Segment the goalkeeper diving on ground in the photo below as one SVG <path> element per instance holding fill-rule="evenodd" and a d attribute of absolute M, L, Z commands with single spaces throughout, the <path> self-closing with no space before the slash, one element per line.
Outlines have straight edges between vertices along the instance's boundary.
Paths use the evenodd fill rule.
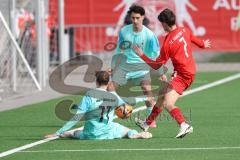
<path fill-rule="evenodd" d="M 124 101 L 118 96 L 116 92 L 108 92 L 107 89 L 110 77 L 109 73 L 106 71 L 98 71 L 96 74 L 96 84 L 97 88 L 88 91 L 82 99 L 81 103 L 77 108 L 76 114 L 60 129 L 56 133 L 47 135 L 44 137 L 47 138 L 58 136 L 62 138 L 68 137 L 76 139 L 87 140 L 87 139 L 92 140 L 118 139 L 121 138 L 128 138 L 132 139 L 141 138 L 147 139 L 152 137 L 152 134 L 148 132 L 139 132 L 133 129 L 131 129 L 117 123 L 113 122 L 114 118 L 114 112 L 115 108 L 124 105 L 126 101 L 129 104 L 141 102 L 146 100 L 146 97 L 140 97 L 132 99 L 128 102 L 126 98 Z M 83 129 L 68 131 L 77 124 L 81 120 L 85 120 Z"/>

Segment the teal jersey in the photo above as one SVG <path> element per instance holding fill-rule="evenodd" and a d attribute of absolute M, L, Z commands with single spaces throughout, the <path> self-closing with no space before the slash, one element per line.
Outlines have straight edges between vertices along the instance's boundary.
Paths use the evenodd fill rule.
<path fill-rule="evenodd" d="M 113 121 L 114 117 L 114 110 L 116 107 L 121 105 L 125 103 L 117 94 L 116 92 L 108 92 L 105 90 L 99 88 L 88 91 L 86 94 L 83 98 L 80 104 L 74 117 L 69 121 L 60 129 L 55 134 L 59 135 L 75 126 L 80 119 L 85 121 L 83 132 L 83 135 L 84 139 L 105 139 L 105 137 L 109 137 L 109 136 L 115 125 Z M 140 102 L 146 100 L 146 98 L 135 99 L 136 102 Z"/>
<path fill-rule="evenodd" d="M 127 60 L 127 63 L 146 63 L 137 55 L 136 54 L 132 48 L 132 45 L 138 45 L 148 57 L 154 60 L 155 59 L 159 56 L 160 46 L 159 48 L 159 43 L 157 38 L 152 31 L 143 25 L 143 27 L 141 31 L 139 32 L 134 32 L 133 30 L 133 26 L 132 24 L 124 26 L 121 30 L 120 29 L 117 47 L 115 54 L 122 54 L 126 55 Z"/>

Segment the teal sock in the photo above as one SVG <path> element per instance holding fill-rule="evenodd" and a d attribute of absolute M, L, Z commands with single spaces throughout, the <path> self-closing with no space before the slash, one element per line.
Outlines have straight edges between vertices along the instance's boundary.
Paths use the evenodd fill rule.
<path fill-rule="evenodd" d="M 152 107 L 147 107 L 146 112 L 147 116 L 149 116 L 150 115 L 152 111 Z"/>

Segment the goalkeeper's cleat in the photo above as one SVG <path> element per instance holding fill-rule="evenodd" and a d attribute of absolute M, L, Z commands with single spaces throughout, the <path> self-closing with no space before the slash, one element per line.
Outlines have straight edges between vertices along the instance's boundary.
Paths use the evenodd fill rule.
<path fill-rule="evenodd" d="M 146 123 L 146 122 L 136 117 L 135 120 L 135 124 L 141 128 L 144 132 L 148 131 L 149 127 Z"/>
<path fill-rule="evenodd" d="M 186 136 L 188 134 L 193 132 L 193 127 L 188 124 L 184 122 L 185 123 L 181 124 L 180 130 L 176 137 L 177 138 L 182 138 Z"/>
<path fill-rule="evenodd" d="M 149 132 L 142 132 L 135 134 L 129 137 L 131 139 L 147 139 L 152 138 L 152 134 Z"/>
<path fill-rule="evenodd" d="M 142 132 L 140 133 L 139 134 L 140 138 L 147 139 L 152 138 L 152 134 L 149 132 Z"/>

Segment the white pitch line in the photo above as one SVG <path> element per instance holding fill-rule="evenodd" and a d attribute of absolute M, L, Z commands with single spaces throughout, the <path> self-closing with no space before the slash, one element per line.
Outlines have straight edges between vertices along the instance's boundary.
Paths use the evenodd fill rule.
<path fill-rule="evenodd" d="M 221 84 L 226 83 L 233 80 L 240 78 L 240 73 L 233 75 L 217 81 L 213 82 L 209 84 L 204 85 L 194 89 L 187 91 L 183 93 L 182 97 L 198 92 L 203 91 L 201 90 L 209 89 L 209 88 L 217 86 Z M 38 141 L 19 147 L 13 149 L 0 153 L 0 158 L 3 157 L 13 154 L 17 152 L 19 152 L 26 149 L 31 148 L 40 144 L 54 140 L 60 138 L 58 137 L 54 137 L 52 138 L 48 138 Z M 138 108 L 133 111 L 134 113 L 145 109 L 146 107 L 147 106 L 143 106 Z"/>
<path fill-rule="evenodd" d="M 123 151 L 175 151 L 194 150 L 229 150 L 240 149 L 240 146 L 236 146 L 238 147 L 213 147 L 199 148 L 201 147 L 193 148 L 134 148 L 136 149 L 132 148 L 126 149 L 128 148 L 120 149 L 89 149 L 71 150 L 35 150 L 25 151 L 21 151 L 19 152 L 28 153 L 45 153 L 62 152 L 106 152 Z"/>
<path fill-rule="evenodd" d="M 239 78 L 240 78 L 240 73 L 233 75 L 220 80 L 218 80 L 214 82 L 198 87 L 197 88 L 186 91 L 183 93 L 182 97 L 185 96 L 198 92 L 202 91 L 203 90 L 217 86 L 222 84 L 225 83 L 235 80 Z"/>
<path fill-rule="evenodd" d="M 48 138 L 38 141 L 28 144 L 25 145 L 20 147 L 16 148 L 0 153 L 0 158 L 3 157 L 7 156 L 12 154 L 23 150 L 26 149 L 30 148 L 37 145 L 42 144 L 49 141 L 57 139 L 59 137 L 51 137 L 53 138 Z"/>

